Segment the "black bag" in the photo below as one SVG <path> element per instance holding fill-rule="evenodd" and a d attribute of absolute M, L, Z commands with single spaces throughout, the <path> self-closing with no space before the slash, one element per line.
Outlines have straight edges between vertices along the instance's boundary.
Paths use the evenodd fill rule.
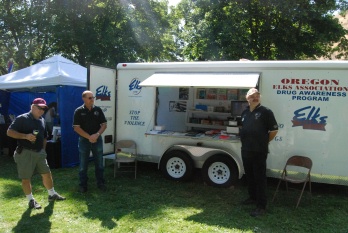
<path fill-rule="evenodd" d="M 19 154 L 21 154 L 22 150 L 23 152 L 23 147 L 21 146 L 17 146 L 16 148 L 16 152 Z"/>

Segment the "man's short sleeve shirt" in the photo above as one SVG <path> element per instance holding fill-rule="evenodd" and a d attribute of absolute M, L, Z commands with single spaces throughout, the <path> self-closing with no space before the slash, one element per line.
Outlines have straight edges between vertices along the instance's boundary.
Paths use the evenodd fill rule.
<path fill-rule="evenodd" d="M 44 119 L 41 116 L 39 119 L 35 119 L 31 113 L 32 112 L 28 112 L 18 116 L 12 123 L 8 128 L 24 134 L 29 134 L 33 132 L 33 130 L 39 130 L 39 134 L 37 136 L 35 143 L 31 143 L 31 142 L 25 139 L 17 139 L 17 141 L 18 145 L 26 148 L 33 149 L 38 151 L 42 149 L 43 149 L 43 142 L 46 137 L 47 139 L 47 133 Z"/>
<path fill-rule="evenodd" d="M 242 150 L 248 151 L 263 152 L 268 152 L 269 134 L 270 131 L 274 131 L 278 130 L 278 125 L 273 113 L 271 110 L 263 106 L 259 105 L 251 113 L 249 107 L 242 113 L 242 128 L 240 134 L 242 145 Z"/>
<path fill-rule="evenodd" d="M 107 121 L 103 112 L 100 107 L 96 106 L 95 106 L 90 110 L 83 105 L 75 109 L 73 125 L 79 125 L 83 130 L 89 134 L 93 134 L 97 133 L 100 128 L 100 125 L 107 122 Z"/>

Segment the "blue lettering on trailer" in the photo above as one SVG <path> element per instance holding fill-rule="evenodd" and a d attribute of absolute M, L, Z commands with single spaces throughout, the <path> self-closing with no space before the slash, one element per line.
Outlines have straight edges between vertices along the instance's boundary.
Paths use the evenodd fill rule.
<path fill-rule="evenodd" d="M 292 121 L 293 125 L 292 127 L 302 126 L 303 129 L 314 130 L 318 130 L 325 131 L 326 119 L 327 121 L 328 116 L 321 116 L 320 113 L 320 108 L 316 108 L 315 106 L 308 106 L 304 107 L 294 111 L 294 116 Z"/>
<path fill-rule="evenodd" d="M 145 126 L 145 122 L 143 121 L 141 121 L 141 119 L 140 115 L 141 111 L 139 110 L 131 110 L 129 111 L 130 119 L 131 120 L 125 120 L 124 123 L 125 125 L 138 126 Z"/>
<path fill-rule="evenodd" d="M 143 87 L 139 86 L 140 82 L 140 80 L 136 78 L 133 78 L 130 83 L 129 86 L 129 91 L 132 91 L 133 94 L 136 95 L 140 94 L 142 88 Z"/>

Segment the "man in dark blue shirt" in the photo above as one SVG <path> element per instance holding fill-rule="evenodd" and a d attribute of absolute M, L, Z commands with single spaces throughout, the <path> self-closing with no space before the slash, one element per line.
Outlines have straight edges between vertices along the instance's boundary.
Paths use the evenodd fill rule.
<path fill-rule="evenodd" d="M 89 157 L 91 150 L 94 157 L 95 169 L 95 174 L 97 181 L 97 185 L 100 190 L 105 191 L 106 189 L 104 177 L 103 156 L 103 141 L 101 135 L 105 130 L 107 126 L 107 121 L 103 112 L 100 107 L 94 106 L 94 101 L 95 97 L 91 91 L 84 91 L 82 94 L 82 99 L 85 104 L 77 108 L 74 113 L 74 119 L 73 124 L 74 130 L 79 136 L 79 142 L 78 142 L 80 162 L 79 171 L 79 176 L 80 182 L 79 187 L 79 191 L 83 193 L 87 191 L 87 184 L 88 178 L 87 174 Z"/>
<path fill-rule="evenodd" d="M 54 189 L 52 175 L 46 159 L 47 155 L 45 151 L 47 139 L 47 132 L 45 126 L 45 122 L 42 116 L 47 108 L 46 101 L 41 98 L 36 98 L 32 103 L 30 112 L 18 116 L 9 127 L 7 134 L 10 137 L 17 139 L 17 145 L 18 145 L 14 154 L 14 159 L 17 165 L 18 175 L 21 180 L 22 178 L 22 188 L 29 202 L 29 208 L 41 209 L 41 205 L 37 203 L 33 196 L 32 192 L 31 177 L 36 173 L 41 174 L 43 183 L 49 192 L 48 201 L 58 201 L 65 200 L 65 198 L 58 194 Z"/>
<path fill-rule="evenodd" d="M 256 209 L 251 212 L 251 216 L 256 217 L 264 214 L 266 209 L 267 202 L 266 189 L 267 182 L 266 171 L 266 163 L 268 151 L 268 144 L 276 135 L 278 131 L 278 125 L 272 111 L 260 104 L 260 94 L 256 88 L 253 88 L 248 91 L 246 96 L 249 106 L 242 114 L 242 127 L 240 132 L 240 136 L 242 144 L 241 150 L 244 169 L 248 184 L 248 188 L 249 198 L 244 201 L 243 204 L 256 204 Z"/>

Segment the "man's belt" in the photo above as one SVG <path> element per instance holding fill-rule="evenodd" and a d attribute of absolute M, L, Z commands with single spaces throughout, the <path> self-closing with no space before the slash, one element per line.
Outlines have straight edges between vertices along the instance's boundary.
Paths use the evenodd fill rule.
<path fill-rule="evenodd" d="M 23 147 L 23 149 L 24 149 L 36 152 L 40 152 L 42 150 L 40 149 L 41 150 L 35 149 L 34 149 Z"/>
<path fill-rule="evenodd" d="M 21 146 L 17 146 L 16 151 L 19 155 L 22 151 L 24 149 L 36 152 L 40 152 L 41 150 L 36 149 L 28 148 Z"/>

